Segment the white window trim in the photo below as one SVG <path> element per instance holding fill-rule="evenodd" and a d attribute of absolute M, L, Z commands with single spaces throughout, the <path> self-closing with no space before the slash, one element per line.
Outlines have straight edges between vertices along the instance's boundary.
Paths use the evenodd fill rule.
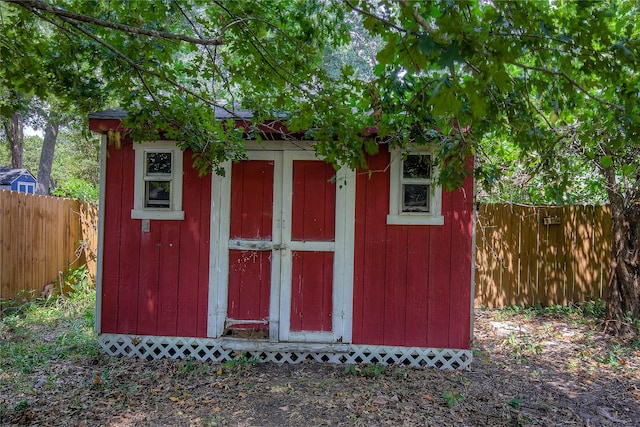
<path fill-rule="evenodd" d="M 390 179 L 390 200 L 389 213 L 386 221 L 388 225 L 444 225 L 444 217 L 441 212 L 442 206 L 442 189 L 440 185 L 436 185 L 438 177 L 438 172 L 436 168 L 432 168 L 432 173 L 431 184 L 434 188 L 431 192 L 430 206 L 431 212 L 402 212 L 402 193 L 401 189 L 402 177 L 402 167 L 403 157 L 405 153 L 396 149 L 391 149 Z M 411 150 L 405 154 L 428 154 L 433 156 L 433 152 L 426 150 Z"/>
<path fill-rule="evenodd" d="M 137 219 L 162 220 L 184 220 L 184 212 L 182 208 L 183 176 L 183 153 L 174 141 L 149 141 L 151 142 L 134 143 L 135 156 L 134 203 L 134 207 L 131 212 L 131 219 Z M 172 183 L 171 192 L 171 209 L 161 208 L 149 208 L 145 207 L 145 183 L 144 179 L 145 155 L 148 152 L 171 152 L 172 156 L 171 179 Z"/>

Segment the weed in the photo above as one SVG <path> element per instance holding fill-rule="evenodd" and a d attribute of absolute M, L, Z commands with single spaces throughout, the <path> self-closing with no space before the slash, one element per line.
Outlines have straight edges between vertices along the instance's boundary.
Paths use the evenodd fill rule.
<path fill-rule="evenodd" d="M 408 376 L 406 369 L 400 368 L 395 368 L 393 372 L 393 376 L 398 379 L 406 379 Z"/>
<path fill-rule="evenodd" d="M 14 407 L 14 411 L 16 412 L 24 410 L 28 408 L 29 408 L 30 405 L 28 400 L 21 400 L 21 401 L 17 403 Z"/>
<path fill-rule="evenodd" d="M 345 372 L 349 374 L 369 378 L 376 378 L 387 368 L 383 365 L 375 363 L 370 364 L 356 365 L 345 365 Z"/>
<path fill-rule="evenodd" d="M 619 366 L 624 364 L 624 359 L 622 356 L 627 352 L 625 348 L 619 344 L 615 344 L 612 348 L 608 350 L 604 355 L 596 355 L 594 358 L 597 362 L 611 366 Z"/>
<path fill-rule="evenodd" d="M 464 398 L 465 397 L 461 394 L 460 394 L 453 391 L 451 392 L 445 392 L 441 395 L 445 400 L 449 408 L 452 408 L 459 404 Z"/>
<path fill-rule="evenodd" d="M 513 398 L 507 402 L 508 403 L 506 404 L 512 408 L 517 409 L 519 408 L 522 401 L 523 400 L 518 397 L 515 397 Z"/>
<path fill-rule="evenodd" d="M 517 358 L 526 358 L 534 354 L 541 354 L 543 349 L 541 344 L 536 342 L 532 342 L 529 335 L 525 334 L 516 335 L 515 333 L 511 333 L 505 342 L 508 346 L 512 347 L 512 354 Z"/>
<path fill-rule="evenodd" d="M 47 299 L 41 298 L 27 299 L 24 293 L 9 301 L 2 301 L 2 314 L 0 318 L 0 334 L 8 339 L 0 340 L 0 370 L 6 367 L 11 367 L 12 376 L 10 380 L 13 384 L 15 390 L 29 390 L 34 385 L 29 375 L 42 369 L 47 370 L 54 360 L 67 360 L 75 357 L 92 356 L 100 353 L 93 327 L 93 319 L 95 292 L 86 272 L 86 268 L 71 270 L 66 278 L 70 291 L 67 296 L 57 295 Z"/>
<path fill-rule="evenodd" d="M 530 423 L 531 419 L 523 415 L 517 414 L 512 414 L 512 415 L 509 421 L 509 426 L 516 427 L 523 427 Z"/>
<path fill-rule="evenodd" d="M 207 418 L 201 419 L 202 425 L 208 427 L 213 427 L 225 424 L 225 422 L 224 418 L 218 415 L 215 416 L 211 418 Z"/>
<path fill-rule="evenodd" d="M 241 369 L 245 368 L 249 366 L 257 366 L 260 362 L 260 357 L 257 355 L 249 355 L 249 353 L 244 352 L 234 358 L 229 360 L 223 364 L 221 369 L 225 369 L 229 370 L 234 369 Z"/>

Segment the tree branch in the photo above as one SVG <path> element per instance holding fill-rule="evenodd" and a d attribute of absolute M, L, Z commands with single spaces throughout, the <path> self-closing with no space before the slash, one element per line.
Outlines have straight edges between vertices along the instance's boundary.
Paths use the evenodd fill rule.
<path fill-rule="evenodd" d="M 542 67 L 534 66 L 530 66 L 520 63 L 513 61 L 509 61 L 508 64 L 527 70 L 537 71 L 548 74 L 564 78 L 566 80 L 573 86 L 583 93 L 589 98 L 597 102 L 615 109 L 622 112 L 626 111 L 624 107 L 607 101 L 592 95 L 584 88 L 567 74 L 563 71 L 555 71 L 547 69 Z"/>
<path fill-rule="evenodd" d="M 168 77 L 163 76 L 156 72 L 141 66 L 134 61 L 122 52 L 109 43 L 101 39 L 83 27 L 77 22 L 71 19 L 59 15 L 58 18 L 97 43 L 112 52 L 136 71 L 153 76 L 165 81 L 191 95 L 203 102 L 211 106 L 216 107 L 225 108 L 217 103 L 206 98 L 181 85 L 176 81 Z M 43 15 L 38 9 L 31 12 L 45 21 L 50 23 L 65 32 L 69 32 L 78 38 L 79 35 L 52 19 Z"/>
<path fill-rule="evenodd" d="M 344 0 L 345 3 L 354 11 L 362 15 L 368 16 L 377 20 L 394 29 L 403 33 L 409 33 L 409 31 L 393 23 L 392 22 L 372 13 L 364 10 L 356 6 L 349 0 Z"/>
<path fill-rule="evenodd" d="M 412 15 L 414 19 L 428 34 L 433 35 L 436 33 L 436 29 L 426 22 L 426 21 L 409 2 L 408 0 L 398 0 L 398 3 L 403 7 L 412 9 Z"/>
<path fill-rule="evenodd" d="M 207 46 L 223 44 L 221 35 L 213 39 L 208 39 L 196 38 L 184 35 L 161 31 L 152 30 L 111 22 L 81 14 L 71 12 L 58 8 L 39 0 L 3 0 L 18 5 L 28 10 L 33 13 L 37 11 L 49 14 L 77 22 L 81 22 L 101 27 L 113 29 L 130 34 L 134 34 L 163 39 L 181 41 L 198 45 L 203 45 Z"/>

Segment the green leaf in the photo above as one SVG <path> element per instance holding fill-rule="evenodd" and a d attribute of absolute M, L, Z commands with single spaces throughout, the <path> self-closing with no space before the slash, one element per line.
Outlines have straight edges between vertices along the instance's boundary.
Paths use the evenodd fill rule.
<path fill-rule="evenodd" d="M 612 166 L 613 166 L 613 160 L 611 156 L 602 156 L 600 159 L 600 163 L 603 168 L 608 168 Z"/>

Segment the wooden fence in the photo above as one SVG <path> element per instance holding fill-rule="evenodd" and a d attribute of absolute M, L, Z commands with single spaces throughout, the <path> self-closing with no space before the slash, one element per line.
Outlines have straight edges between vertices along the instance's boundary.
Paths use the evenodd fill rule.
<path fill-rule="evenodd" d="M 476 226 L 475 306 L 499 307 L 512 305 L 563 304 L 597 298 L 606 298 L 609 273 L 611 219 L 609 208 L 604 206 L 534 207 L 502 204 L 481 205 Z M 34 290 L 38 294 L 45 285 L 58 279 L 58 275 L 86 263 L 91 275 L 95 277 L 96 261 L 98 209 L 96 205 L 75 200 L 31 195 L 0 190 L 0 299 L 13 298 L 18 292 Z"/>
<path fill-rule="evenodd" d="M 610 238 L 611 220 L 609 206 L 534 207 L 505 204 L 481 205 L 476 226 L 475 306 L 502 307 L 512 305 L 547 305 L 580 302 L 595 298 L 606 298 L 611 246 Z"/>
<path fill-rule="evenodd" d="M 12 298 L 21 291 L 35 291 L 36 296 L 45 285 L 57 280 L 60 273 L 64 274 L 70 270 L 86 263 L 91 274 L 95 277 L 96 266 L 97 226 L 98 211 L 96 205 L 70 199 L 39 196 L 9 191 L 0 191 L 0 299 Z"/>

